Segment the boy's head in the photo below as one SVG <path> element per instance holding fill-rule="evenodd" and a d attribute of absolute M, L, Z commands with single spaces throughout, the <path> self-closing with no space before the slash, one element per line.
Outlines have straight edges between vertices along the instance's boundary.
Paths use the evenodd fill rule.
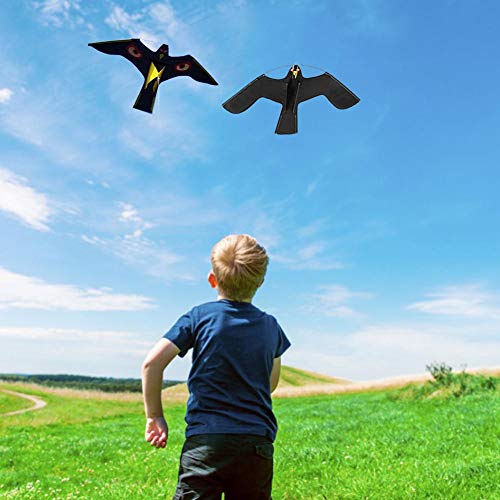
<path fill-rule="evenodd" d="M 251 300 L 259 286 L 263 283 L 268 263 L 268 257 L 266 251 L 255 239 L 248 235 L 229 235 L 218 242 L 213 248 L 211 254 L 212 273 L 209 277 L 210 284 L 217 287 L 221 295 L 230 300 L 245 302 Z"/>

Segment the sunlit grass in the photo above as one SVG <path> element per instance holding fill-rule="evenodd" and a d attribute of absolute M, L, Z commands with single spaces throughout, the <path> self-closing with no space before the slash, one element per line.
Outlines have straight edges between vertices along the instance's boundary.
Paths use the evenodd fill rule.
<path fill-rule="evenodd" d="M 326 384 L 345 383 L 349 383 L 349 381 L 342 379 L 327 376 L 287 366 L 282 366 L 279 384 L 279 387 L 285 387 L 289 386 L 298 387 L 314 384 Z"/>
<path fill-rule="evenodd" d="M 33 403 L 23 398 L 18 397 L 14 395 L 9 394 L 0 391 L 0 415 L 14 411 L 24 409 L 33 406 Z"/>
<path fill-rule="evenodd" d="M 47 406 L 40 410 L 0 418 L 0 429 L 15 428 L 26 426 L 32 427 L 37 426 L 76 424 L 94 421 L 107 417 L 116 415 L 139 414 L 142 410 L 142 403 L 139 398 L 135 401 L 127 401 L 104 399 L 77 398 L 69 396 L 62 397 L 40 388 L 36 389 L 20 385 L 0 384 L 1 387 L 38 396 L 46 402 Z"/>
<path fill-rule="evenodd" d="M 398 498 L 495 498 L 500 480 L 499 422 L 500 397 L 482 394 L 444 400 L 400 401 L 389 398 L 390 391 L 365 394 L 332 395 L 275 400 L 275 409 L 280 425 L 276 447 L 273 499 Z M 144 420 L 141 402 L 103 399 L 81 399 L 53 394 L 41 390 L 36 393 L 49 403 L 41 410 L 2 419 L 0 431 L 0 498 L 159 498 L 171 497 L 175 488 L 179 457 L 184 435 L 184 405 L 177 403 L 166 404 L 165 410 L 170 427 L 170 437 L 167 449 L 156 450 L 143 441 Z"/>
<path fill-rule="evenodd" d="M 278 455 L 275 482 L 276 498 L 408 498 L 496 498 L 500 481 L 500 446 L 498 441 L 500 426 L 496 417 L 500 409 L 500 398 L 496 396 L 467 397 L 461 400 L 395 401 L 388 398 L 387 393 L 327 396 L 277 401 L 277 412 L 281 425 L 277 443 Z"/>

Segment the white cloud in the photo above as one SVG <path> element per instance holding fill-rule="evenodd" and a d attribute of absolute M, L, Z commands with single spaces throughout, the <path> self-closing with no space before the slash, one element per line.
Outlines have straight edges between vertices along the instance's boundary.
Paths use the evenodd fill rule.
<path fill-rule="evenodd" d="M 271 253 L 270 257 L 273 261 L 281 264 L 290 269 L 297 270 L 315 270 L 320 271 L 340 269 L 345 268 L 344 264 L 336 260 L 324 258 L 319 259 L 309 258 L 307 259 L 287 256 L 279 254 Z"/>
<path fill-rule="evenodd" d="M 49 228 L 47 224 L 54 211 L 47 197 L 43 194 L 36 191 L 27 184 L 27 180 L 17 175 L 6 169 L 0 168 L 0 210 L 14 216 L 19 219 L 27 225 L 39 231 L 48 231 Z"/>
<path fill-rule="evenodd" d="M 343 9 L 340 4 L 337 15 L 339 20 L 339 27 L 348 34 L 355 35 L 374 36 L 372 35 L 395 36 L 399 33 L 400 28 L 399 23 L 392 21 L 384 10 L 384 6 L 375 2 L 369 2 L 362 0 L 351 2 L 346 3 Z"/>
<path fill-rule="evenodd" d="M 119 344 L 126 344 L 130 346 L 132 344 L 136 347 L 151 347 L 151 342 L 138 339 L 139 335 L 133 332 L 122 331 L 102 330 L 95 331 L 78 329 L 50 327 L 0 327 L 0 337 L 31 340 L 38 341 L 42 340 L 61 341 L 75 342 L 80 341 L 112 342 L 114 345 Z"/>
<path fill-rule="evenodd" d="M 35 8 L 40 14 L 42 22 L 47 25 L 52 25 L 57 27 L 66 26 L 73 26 L 77 24 L 81 24 L 85 21 L 82 16 L 82 12 L 80 0 L 43 0 L 41 1 L 35 1 L 33 4 Z"/>
<path fill-rule="evenodd" d="M 47 327 L 11 327 L 1 326 L 0 333 L 2 347 L 0 362 L 3 372 L 26 373 L 65 373 L 110 376 L 140 376 L 140 364 L 159 336 L 141 334 L 127 331 L 97 330 L 88 330 L 69 328 Z"/>
<path fill-rule="evenodd" d="M 13 94 L 13 92 L 11 89 L 7 88 L 0 88 L 0 103 L 3 103 L 8 102 Z"/>
<path fill-rule="evenodd" d="M 244 213 L 245 209 L 244 206 L 240 214 L 244 217 L 249 216 L 253 219 L 251 223 L 252 228 L 250 232 L 252 236 L 253 236 L 268 250 L 277 246 L 282 240 L 278 227 L 280 218 L 273 215 L 267 214 L 263 211 L 261 211 Z M 242 230 L 242 233 L 247 232 Z"/>
<path fill-rule="evenodd" d="M 310 222 L 310 223 L 300 227 L 296 231 L 298 238 L 304 238 L 313 236 L 320 232 L 325 231 L 327 226 L 327 218 L 321 218 Z"/>
<path fill-rule="evenodd" d="M 320 292 L 309 295 L 309 305 L 305 306 L 307 310 L 319 313 L 325 316 L 341 318 L 361 316 L 361 313 L 356 310 L 350 305 L 346 304 L 354 299 L 363 299 L 372 298 L 371 294 L 363 292 L 355 292 L 337 284 L 333 284 L 319 287 Z"/>
<path fill-rule="evenodd" d="M 105 251 L 114 255 L 128 264 L 139 268 L 145 271 L 149 275 L 162 278 L 168 277 L 190 282 L 194 280 L 193 275 L 183 266 L 181 270 L 178 265 L 185 262 L 184 257 L 178 255 L 164 248 L 142 234 L 142 230 L 136 229 L 131 232 L 123 236 L 119 236 L 112 238 L 103 238 L 95 236 L 82 235 L 82 239 L 87 243 L 98 246 Z"/>
<path fill-rule="evenodd" d="M 0 266 L 0 309 L 29 309 L 52 310 L 83 311 L 139 311 L 153 307 L 151 299 L 145 296 L 113 293 L 111 289 L 106 288 L 94 289 L 83 288 L 72 285 L 56 284 L 50 284 L 34 277 L 14 273 Z"/>
<path fill-rule="evenodd" d="M 325 231 L 326 222 L 325 218 L 318 219 L 302 227 L 297 228 L 297 214 L 290 210 L 291 197 L 270 201 L 264 198 L 252 198 L 245 201 L 236 207 L 225 206 L 224 210 L 231 220 L 230 231 L 234 233 L 248 233 L 255 237 L 266 249 L 272 262 L 294 270 L 301 270 L 322 271 L 344 269 L 344 265 L 338 258 L 330 254 L 328 242 L 310 239 L 316 234 Z"/>
<path fill-rule="evenodd" d="M 416 302 L 408 306 L 408 309 L 430 314 L 461 317 L 475 319 L 481 318 L 486 319 L 500 319 L 500 294 L 487 291 L 480 285 L 473 284 L 471 285 L 453 286 L 445 287 L 433 293 L 428 294 L 429 300 Z"/>
<path fill-rule="evenodd" d="M 163 332 L 143 332 L 104 330 L 89 330 L 70 328 L 17 326 L 13 327 L 4 326 L 0 328 L 0 340 L 2 347 L 0 351 L 0 364 L 3 373 L 59 373 L 86 374 L 96 376 L 134 377 L 139 379 L 141 363 L 147 353 L 155 344 L 161 336 Z M 173 380 L 186 380 L 189 369 L 189 360 L 177 358 L 169 366 L 165 373 L 166 378 Z"/>
<path fill-rule="evenodd" d="M 177 265 L 184 262 L 184 258 L 168 250 L 147 237 L 142 233 L 154 227 L 153 223 L 145 221 L 138 211 L 132 204 L 122 202 L 118 204 L 120 212 L 117 220 L 122 223 L 123 234 L 112 237 L 105 237 L 82 235 L 82 239 L 87 243 L 97 246 L 121 259 L 127 263 L 144 269 L 147 274 L 158 277 L 174 277 L 186 281 L 194 281 L 190 272 L 179 270 Z"/>
<path fill-rule="evenodd" d="M 380 324 L 365 327 L 348 334 L 339 334 L 305 330 L 296 333 L 296 339 L 292 338 L 295 347 L 285 354 L 284 363 L 299 366 L 319 372 L 354 380 L 370 380 L 392 376 L 425 373 L 425 366 L 433 362 L 445 362 L 457 370 L 465 365 L 470 368 L 491 367 L 498 366 L 498 354 L 500 347 L 498 336 L 498 325 L 477 325 L 472 329 L 457 325 L 440 326 L 431 324 Z"/>
<path fill-rule="evenodd" d="M 126 203 L 120 203 L 119 205 L 121 209 L 120 217 L 120 221 L 133 224 L 133 231 L 130 235 L 126 235 L 126 238 L 134 237 L 136 238 L 142 236 L 143 231 L 153 228 L 153 224 L 145 221 L 140 217 L 138 212 L 133 205 Z"/>
<path fill-rule="evenodd" d="M 326 250 L 326 245 L 322 242 L 313 242 L 299 249 L 292 255 L 289 253 L 286 255 L 274 253 L 271 254 L 271 259 L 276 262 L 282 264 L 290 269 L 301 270 L 316 270 L 320 271 L 340 269 L 344 268 L 344 265 L 336 259 L 320 255 Z"/>
<path fill-rule="evenodd" d="M 53 146 L 51 132 L 57 124 L 57 119 L 55 114 L 50 110 L 47 102 L 43 99 L 39 100 L 32 94 L 26 93 L 20 104 L 19 108 L 5 113 L 1 116 L 3 124 L 4 131 L 15 137 L 35 146 L 45 149 Z M 33 118 L 38 115 L 38 119 Z"/>
<path fill-rule="evenodd" d="M 325 249 L 325 245 L 323 243 L 317 242 L 306 246 L 299 250 L 298 255 L 300 259 L 304 260 L 308 260 L 313 258 L 323 251 Z"/>
<path fill-rule="evenodd" d="M 319 184 L 319 182 L 318 180 L 314 180 L 307 185 L 305 195 L 308 197 L 315 192 Z"/>
<path fill-rule="evenodd" d="M 99 132 L 95 129 L 95 123 L 90 124 L 82 103 L 75 102 L 73 94 L 75 88 L 70 89 L 72 93 L 61 91 L 59 83 L 50 80 L 38 82 L 39 86 L 23 92 L 22 99 L 18 99 L 15 106 L 3 107 L 0 116 L 0 128 L 5 133 L 37 148 L 50 157 L 52 161 L 67 166 L 81 168 L 87 175 L 93 171 L 105 170 L 108 174 L 116 170 L 116 151 L 112 154 L 111 147 L 105 146 L 105 151 L 101 148 Z M 68 106 L 72 108 L 72 114 L 67 113 Z M 88 148 L 89 143 L 93 145 L 92 150 Z M 54 100 L 52 95 L 57 95 L 58 99 Z"/>
<path fill-rule="evenodd" d="M 196 45 L 195 40 L 195 34 L 190 26 L 184 23 L 178 19 L 170 2 L 164 1 L 162 2 L 154 2 L 132 13 L 130 13 L 120 6 L 113 6 L 110 15 L 104 20 L 108 25 L 117 31 L 124 32 L 135 38 L 139 38 L 148 45 L 154 50 L 167 40 L 174 40 L 181 46 L 186 47 Z"/>
<path fill-rule="evenodd" d="M 336 258 L 328 254 L 328 244 L 322 241 L 310 241 L 310 237 L 322 230 L 325 224 L 325 219 L 319 219 L 302 228 L 297 229 L 295 214 L 290 209 L 291 198 L 287 198 L 270 202 L 263 198 L 252 198 L 242 202 L 239 206 L 224 206 L 225 215 L 228 220 L 231 233 L 248 233 L 255 237 L 266 249 L 270 257 L 271 262 L 279 264 L 294 270 L 310 270 L 321 271 L 341 269 L 346 266 Z"/>
<path fill-rule="evenodd" d="M 110 15 L 104 21 L 112 28 L 118 31 L 124 31 L 135 38 L 139 38 L 144 41 L 150 41 L 157 44 L 161 43 L 157 35 L 147 29 L 145 20 L 147 9 L 142 9 L 141 11 L 134 13 L 129 13 L 119 6 L 114 6 L 111 11 Z"/>
<path fill-rule="evenodd" d="M 316 242 L 305 246 L 298 250 L 298 259 L 290 267 L 295 269 L 326 270 L 341 269 L 345 266 L 342 263 L 335 259 L 320 256 L 326 249 L 326 245 L 322 242 Z"/>
<path fill-rule="evenodd" d="M 196 160 L 205 161 L 208 157 L 204 152 L 206 145 L 205 134 L 198 127 L 194 119 L 198 112 L 190 103 L 175 98 L 171 88 L 169 93 L 162 96 L 162 90 L 160 89 L 156 102 L 155 114 L 151 115 L 134 111 L 134 126 L 128 120 L 118 133 L 118 137 L 124 146 L 142 158 L 160 164 L 167 170 L 171 170 L 178 164 L 188 159 L 192 161 Z M 164 137 L 170 138 L 167 142 Z M 176 93 L 180 89 L 175 89 Z"/>
<path fill-rule="evenodd" d="M 223 207 L 225 213 L 225 217 L 230 224 L 230 231 L 233 233 L 248 233 L 257 239 L 266 249 L 273 260 L 283 262 L 287 261 L 288 256 L 281 259 L 282 255 L 278 253 L 277 249 L 283 246 L 288 238 L 291 224 L 291 214 L 289 205 L 290 199 L 274 200 L 270 202 L 264 197 L 260 196 L 242 201 L 238 206 L 227 205 Z"/>

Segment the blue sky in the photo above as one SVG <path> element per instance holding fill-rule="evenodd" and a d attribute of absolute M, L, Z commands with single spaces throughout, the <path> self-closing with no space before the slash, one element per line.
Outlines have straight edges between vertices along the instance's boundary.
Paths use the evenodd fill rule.
<path fill-rule="evenodd" d="M 139 377 L 141 361 L 151 346 L 180 315 L 194 305 L 216 298 L 206 282 L 211 245 L 229 233 L 251 233 L 265 245 L 271 257 L 268 276 L 254 304 L 277 316 L 293 343 L 283 362 L 295 366 L 357 380 L 420 372 L 433 360 L 472 367 L 498 365 L 500 318 L 499 146 L 500 134 L 498 31 L 499 3 L 485 0 L 480 8 L 468 2 L 327 1 L 221 2 L 151 1 L 7 0 L 0 16 L 0 281 L 0 372 L 69 373 Z M 299 107 L 299 133 L 293 136 L 275 136 L 279 105 L 263 100 L 241 115 L 225 113 L 220 104 L 251 80 L 271 68 L 301 63 L 305 77 L 321 73 L 307 65 L 327 69 L 362 99 L 356 107 L 340 112 L 320 97 Z M 168 42 L 172 55 L 193 54 L 220 83 L 216 88 L 181 77 L 161 85 L 153 116 L 131 109 L 143 81 L 138 71 L 123 58 L 104 55 L 88 47 L 87 42 L 138 37 L 153 49 Z M 170 378 L 185 377 L 190 362 L 177 359 L 165 375 Z M 282 78 L 287 67 L 268 74 Z"/>

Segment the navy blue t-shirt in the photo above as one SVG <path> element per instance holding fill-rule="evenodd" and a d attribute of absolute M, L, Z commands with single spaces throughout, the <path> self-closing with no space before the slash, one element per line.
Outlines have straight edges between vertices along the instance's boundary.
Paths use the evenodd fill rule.
<path fill-rule="evenodd" d="M 277 422 L 272 410 L 270 387 L 270 377 L 274 359 L 281 356 L 291 344 L 274 317 L 260 310 L 250 303 L 230 301 L 225 299 L 199 305 L 184 314 L 164 336 L 180 349 L 179 356 L 183 357 L 192 348 L 192 365 L 188 379 L 189 397 L 185 419 L 187 423 L 186 436 L 218 433 L 265 435 L 274 441 L 277 430 Z"/>

